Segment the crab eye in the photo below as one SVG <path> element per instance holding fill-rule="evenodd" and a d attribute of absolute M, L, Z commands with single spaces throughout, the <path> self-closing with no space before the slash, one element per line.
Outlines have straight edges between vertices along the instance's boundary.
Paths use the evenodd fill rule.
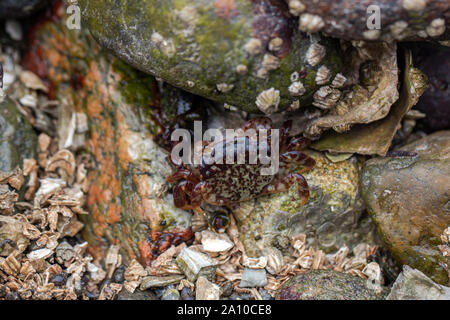
<path fill-rule="evenodd" d="M 225 232 L 230 223 L 229 213 L 227 212 L 216 212 L 211 216 L 210 221 L 210 225 L 216 232 L 221 233 Z"/>

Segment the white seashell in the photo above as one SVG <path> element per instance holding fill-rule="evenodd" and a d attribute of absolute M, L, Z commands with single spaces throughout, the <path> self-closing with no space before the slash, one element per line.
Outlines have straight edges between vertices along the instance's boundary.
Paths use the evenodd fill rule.
<path fill-rule="evenodd" d="M 224 252 L 229 250 L 235 245 L 229 238 L 226 234 L 213 232 L 207 230 L 201 231 L 201 242 L 204 250 L 208 252 Z"/>

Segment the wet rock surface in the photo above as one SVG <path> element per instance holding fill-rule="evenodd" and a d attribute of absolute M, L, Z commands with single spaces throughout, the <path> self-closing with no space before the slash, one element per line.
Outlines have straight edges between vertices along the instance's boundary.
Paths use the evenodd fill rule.
<path fill-rule="evenodd" d="M 108 3 L 90 0 L 80 2 L 84 20 L 94 36 L 105 47 L 112 50 L 119 57 L 137 68 L 161 78 L 174 86 L 216 101 L 225 102 L 246 111 L 270 113 L 287 109 L 297 99 L 301 104 L 312 101 L 312 95 L 320 88 L 315 79 L 320 66 L 326 66 L 330 73 L 330 83 L 342 67 L 341 53 L 335 40 L 315 34 L 311 37 L 299 31 L 285 4 L 279 1 L 261 1 L 225 0 L 167 1 L 163 3 L 151 0 L 141 1 L 113 1 Z M 322 50 L 307 52 L 313 43 Z"/>
<path fill-rule="evenodd" d="M 447 269 L 450 261 L 439 251 L 438 246 L 442 244 L 440 236 L 450 223 L 450 216 L 448 211 L 450 176 L 450 131 L 441 131 L 428 136 L 411 144 L 404 146 L 397 152 L 415 152 L 416 156 L 377 158 L 369 160 L 364 165 L 361 178 L 362 192 L 369 213 L 376 224 L 380 235 L 399 263 L 406 264 L 423 272 L 434 281 L 441 284 L 448 284 L 448 278 Z"/>
<path fill-rule="evenodd" d="M 308 182 L 310 193 L 309 199 L 305 206 L 301 206 L 301 201 L 296 194 L 296 186 L 291 187 L 289 192 L 258 198 L 253 202 L 242 203 L 233 211 L 240 227 L 240 236 L 249 256 L 259 256 L 264 247 L 276 247 L 283 250 L 289 246 L 289 238 L 298 234 L 307 234 L 308 244 L 322 249 L 328 252 L 335 251 L 345 244 L 351 248 L 362 241 L 373 242 L 374 228 L 369 219 L 363 215 L 363 207 L 359 186 L 359 169 L 361 165 L 356 157 L 334 163 L 318 152 L 308 151 L 307 153 L 316 160 L 316 166 L 304 175 Z"/>
<path fill-rule="evenodd" d="M 165 177 L 173 171 L 166 160 L 167 152 L 153 141 L 155 136 L 162 133 L 163 129 L 155 118 L 159 105 L 158 85 L 153 77 L 135 70 L 101 49 L 86 29 L 70 30 L 65 26 L 66 15 L 64 6 L 55 6 L 52 20 L 45 20 L 37 26 L 30 45 L 23 59 L 25 67 L 43 79 L 48 83 L 51 98 L 60 101 L 58 129 L 63 147 L 74 150 L 82 149 L 93 159 L 93 165 L 87 175 L 89 182 L 87 206 L 92 214 L 85 216 L 84 238 L 91 244 L 91 252 L 97 256 L 104 256 L 112 241 L 119 241 L 126 259 L 138 257 L 141 263 L 148 264 L 171 245 L 191 239 L 193 234 L 190 228 L 190 213 L 175 208 Z M 54 58 L 46 61 L 49 56 Z"/>
<path fill-rule="evenodd" d="M 386 299 L 389 300 L 450 300 L 450 287 L 447 287 L 437 284 L 421 272 L 406 265 L 405 265 L 402 272 L 394 283 L 390 292 Z"/>
<path fill-rule="evenodd" d="M 29 122 L 19 110 L 14 102 L 11 99 L 7 98 L 2 102 L 0 104 L 0 171 L 8 172 L 13 170 L 18 166 L 23 166 L 23 160 L 27 158 L 32 158 L 36 156 L 37 146 L 37 136 Z"/>
<path fill-rule="evenodd" d="M 367 287 L 366 281 L 356 276 L 351 275 L 330 270 L 316 270 L 295 276 L 283 284 L 276 296 L 276 300 L 377 300 L 384 299 L 386 295 L 385 290 L 379 293 Z"/>

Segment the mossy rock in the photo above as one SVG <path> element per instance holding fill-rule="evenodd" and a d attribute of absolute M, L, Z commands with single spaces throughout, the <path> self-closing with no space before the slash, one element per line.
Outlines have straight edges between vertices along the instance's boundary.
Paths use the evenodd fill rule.
<path fill-rule="evenodd" d="M 37 147 L 37 138 L 36 134 L 28 120 L 21 114 L 16 105 L 11 99 L 7 98 L 0 104 L 0 171 L 8 172 L 13 170 L 18 166 L 22 167 L 24 159 L 36 157 Z"/>
<path fill-rule="evenodd" d="M 275 298 L 278 300 L 384 300 L 388 292 L 384 288 L 379 293 L 367 287 L 366 280 L 356 276 L 331 270 L 314 270 L 309 272 L 295 276 L 284 283 L 277 293 Z"/>
<path fill-rule="evenodd" d="M 165 1 L 145 0 L 114 0 L 110 1 L 88 0 L 80 0 L 83 20 L 100 44 L 128 63 L 173 85 L 193 93 L 213 100 L 230 104 L 249 112 L 262 112 L 255 103 L 259 94 L 271 88 L 279 92 L 279 103 L 275 102 L 265 113 L 271 113 L 289 108 L 293 102 L 298 100 L 302 106 L 311 103 L 314 92 L 321 87 L 314 82 L 317 71 L 323 64 L 331 70 L 330 83 L 342 67 L 342 54 L 337 40 L 324 37 L 318 34 L 309 35 L 299 32 L 296 19 L 290 15 L 286 4 L 280 1 L 210 0 L 169 0 Z M 318 43 L 324 47 L 326 54 L 319 63 L 311 65 L 306 54 L 312 43 Z M 295 97 L 290 94 L 288 89 L 293 80 L 302 82 L 305 90 L 303 95 Z"/>
<path fill-rule="evenodd" d="M 361 181 L 363 198 L 370 214 L 378 229 L 380 235 L 396 260 L 401 264 L 406 264 L 423 272 L 434 281 L 444 285 L 448 284 L 448 274 L 446 269 L 450 266 L 450 259 L 442 254 L 438 247 L 442 242 L 440 237 L 443 232 L 450 224 L 449 204 L 450 194 L 448 186 L 450 185 L 450 131 L 441 131 L 401 148 L 401 151 L 416 152 L 417 156 L 401 157 L 375 158 L 366 162 L 362 171 Z"/>

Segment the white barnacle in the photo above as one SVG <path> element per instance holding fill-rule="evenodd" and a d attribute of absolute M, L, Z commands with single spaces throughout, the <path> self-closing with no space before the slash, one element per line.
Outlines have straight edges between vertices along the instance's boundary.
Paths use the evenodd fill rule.
<path fill-rule="evenodd" d="M 247 74 L 248 70 L 247 66 L 242 64 L 239 64 L 236 68 L 236 72 L 241 75 L 243 75 Z"/>
<path fill-rule="evenodd" d="M 316 74 L 315 81 L 317 84 L 322 85 L 326 83 L 330 80 L 332 73 L 331 75 L 331 71 L 327 66 L 323 65 L 318 70 Z"/>
<path fill-rule="evenodd" d="M 265 54 L 263 58 L 262 65 L 263 68 L 268 70 L 269 71 L 277 69 L 280 67 L 280 59 L 273 55 L 269 54 Z"/>
<path fill-rule="evenodd" d="M 295 16 L 299 16 L 306 8 L 306 6 L 299 0 L 289 0 L 288 4 L 290 13 Z"/>
<path fill-rule="evenodd" d="M 303 13 L 300 17 L 299 22 L 299 28 L 301 31 L 311 33 L 320 31 L 325 25 L 324 21 L 323 20 L 320 16 L 307 13 Z"/>
<path fill-rule="evenodd" d="M 266 114 L 271 114 L 277 111 L 280 100 L 280 94 L 279 90 L 275 90 L 274 88 L 271 88 L 261 92 L 257 97 L 255 102 L 257 106 L 260 110 Z"/>
<path fill-rule="evenodd" d="M 445 20 L 441 18 L 436 18 L 438 19 L 434 19 L 426 29 L 427 34 L 431 37 L 436 37 L 442 35 L 445 31 L 446 27 L 445 24 Z"/>
<path fill-rule="evenodd" d="M 426 5 L 426 0 L 403 0 L 402 5 L 405 10 L 410 11 L 421 11 L 425 9 Z"/>
<path fill-rule="evenodd" d="M 300 101 L 298 100 L 294 100 L 296 101 L 293 101 L 290 105 L 288 109 L 288 111 L 294 111 L 299 109 L 300 107 Z"/>
<path fill-rule="evenodd" d="M 325 47 L 317 43 L 313 43 L 308 49 L 306 53 L 306 59 L 308 63 L 312 66 L 314 66 L 320 63 L 325 56 L 326 55 L 326 51 Z"/>
<path fill-rule="evenodd" d="M 220 84 L 216 84 L 217 89 L 219 92 L 226 93 L 230 92 L 234 87 L 234 85 L 232 84 L 222 83 L 218 83 Z"/>
<path fill-rule="evenodd" d="M 280 50 L 282 46 L 283 42 L 282 38 L 276 37 L 272 39 L 271 39 L 268 45 L 269 50 L 273 52 Z"/>
<path fill-rule="evenodd" d="M 379 38 L 381 34 L 380 30 L 373 29 L 375 30 L 367 30 L 363 32 L 363 35 L 365 39 L 370 40 L 375 40 Z"/>
<path fill-rule="evenodd" d="M 187 86 L 191 88 L 195 86 L 195 83 L 193 81 L 189 80 L 187 82 Z"/>
<path fill-rule="evenodd" d="M 400 20 L 401 21 L 397 21 L 391 25 L 390 26 L 390 30 L 393 37 L 397 40 L 402 40 L 405 36 L 405 30 L 407 30 L 408 24 L 406 21 Z"/>
<path fill-rule="evenodd" d="M 157 32 L 153 32 L 151 36 L 151 40 L 159 49 L 162 53 L 169 57 L 172 57 L 175 53 L 176 51 L 174 41 L 171 39 L 165 39 L 162 35 Z"/>
<path fill-rule="evenodd" d="M 337 89 L 333 88 L 329 86 L 323 86 L 319 90 L 318 89 L 314 95 L 314 100 L 312 104 L 317 107 L 323 109 L 329 109 L 336 105 L 336 104 L 341 96 L 341 92 Z"/>
<path fill-rule="evenodd" d="M 299 73 L 296 71 L 294 72 L 290 75 L 290 78 L 291 82 L 294 82 L 299 80 Z"/>
<path fill-rule="evenodd" d="M 306 91 L 302 82 L 298 81 L 295 82 L 294 82 L 289 86 L 288 90 L 291 96 L 299 96 L 303 95 Z"/>
<path fill-rule="evenodd" d="M 343 74 L 339 73 L 337 73 L 331 84 L 332 87 L 335 88 L 342 88 L 347 80 L 347 79 Z"/>
<path fill-rule="evenodd" d="M 262 49 L 262 45 L 261 40 L 260 40 L 256 38 L 251 38 L 244 46 L 244 48 L 248 53 L 252 55 L 256 55 L 260 54 Z"/>

